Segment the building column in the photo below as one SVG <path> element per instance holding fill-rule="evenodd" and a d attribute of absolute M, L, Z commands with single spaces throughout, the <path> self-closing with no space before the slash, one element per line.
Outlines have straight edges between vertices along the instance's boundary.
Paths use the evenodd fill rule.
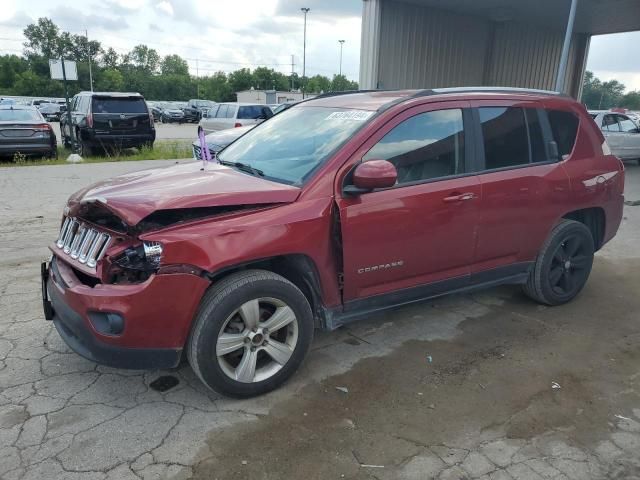
<path fill-rule="evenodd" d="M 379 74 L 379 66 L 381 19 L 381 6 L 382 0 L 363 0 L 361 41 L 360 60 L 359 89 L 374 89 L 378 88 Z"/>

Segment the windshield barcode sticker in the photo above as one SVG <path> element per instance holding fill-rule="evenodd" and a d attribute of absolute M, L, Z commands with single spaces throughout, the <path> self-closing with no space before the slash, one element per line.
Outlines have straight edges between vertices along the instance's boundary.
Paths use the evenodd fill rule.
<path fill-rule="evenodd" d="M 342 120 L 363 121 L 367 120 L 374 113 L 370 111 L 338 111 L 330 114 L 326 119 L 329 120 Z"/>

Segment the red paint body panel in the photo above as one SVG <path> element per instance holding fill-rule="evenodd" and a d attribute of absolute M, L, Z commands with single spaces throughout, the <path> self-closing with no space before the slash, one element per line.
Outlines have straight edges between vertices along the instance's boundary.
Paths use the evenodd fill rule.
<path fill-rule="evenodd" d="M 312 100 L 318 106 L 376 110 L 391 101 L 397 102 L 371 116 L 371 120 L 317 170 L 314 176 L 301 188 L 271 182 L 218 165 L 209 165 L 203 173 L 200 162 L 135 173 L 97 184 L 72 195 L 69 204 L 72 214 L 83 201 L 98 201 L 132 226 L 156 210 L 229 205 L 257 205 L 257 208 L 189 222 L 145 234 L 134 240 L 157 241 L 163 245 L 162 265 L 191 265 L 211 274 L 259 260 L 294 254 L 310 259 L 318 273 L 322 306 L 338 311 L 345 302 L 452 278 L 464 278 L 495 267 L 533 260 L 552 227 L 568 212 L 591 207 L 602 208 L 605 214 L 605 242 L 614 236 L 622 217 L 624 170 L 618 158 L 602 155 L 602 134 L 588 118 L 584 108 L 570 99 L 533 94 L 466 93 L 413 97 L 411 91 L 363 93 Z M 467 108 L 478 104 L 527 106 L 574 111 L 581 119 L 575 150 L 560 162 L 475 174 L 386 189 L 352 197 L 343 195 L 342 187 L 346 177 L 372 146 L 400 121 L 421 112 L 446 108 Z M 210 282 L 199 276 L 187 274 L 154 275 L 143 283 L 130 285 L 102 284 L 92 288 L 80 282 L 71 268 L 61 269 L 69 288 L 63 292 L 65 301 L 85 318 L 88 311 L 116 311 L 127 315 L 126 333 L 119 337 L 99 336 L 103 342 L 124 346 L 183 348 L 195 311 Z M 121 251 L 126 242 L 112 246 L 94 275 L 104 280 L 110 256 Z M 53 247 L 54 254 L 77 270 L 83 270 Z M 334 236 L 336 227 L 342 235 L 342 252 Z M 444 200 L 469 193 L 468 201 Z M 341 291 L 338 278 L 344 274 L 344 285 Z M 366 276 L 358 271 L 369 268 Z"/>
<path fill-rule="evenodd" d="M 295 187 L 273 182 L 245 174 L 219 164 L 208 164 L 203 172 L 201 162 L 191 162 L 170 167 L 146 170 L 123 175 L 97 183 L 78 192 L 71 196 L 69 203 L 72 215 L 82 202 L 90 202 L 95 201 L 102 204 L 130 225 L 134 225 L 147 216 L 157 210 L 250 204 L 285 203 L 295 201 L 301 190 Z"/>
<path fill-rule="evenodd" d="M 132 285 L 99 285 L 93 288 L 82 284 L 71 269 L 63 261 L 58 261 L 58 268 L 63 282 L 57 281 L 50 284 L 59 290 L 67 304 L 82 317 L 86 328 L 103 343 L 132 348 L 144 348 L 144 347 L 181 349 L 185 343 L 195 311 L 203 294 L 209 286 L 209 282 L 201 277 L 186 274 L 154 275 L 143 283 Z M 125 328 L 123 334 L 117 337 L 102 334 L 94 329 L 88 317 L 90 311 L 120 313 L 125 319 Z M 68 285 L 68 288 L 60 288 L 61 283 Z"/>

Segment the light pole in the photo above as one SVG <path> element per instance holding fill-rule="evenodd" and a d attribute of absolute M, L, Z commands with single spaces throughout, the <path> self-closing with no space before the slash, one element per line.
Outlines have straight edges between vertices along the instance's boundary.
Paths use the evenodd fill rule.
<path fill-rule="evenodd" d="M 342 74 L 342 60 L 343 46 L 345 42 L 345 40 L 338 40 L 338 41 L 340 44 L 340 55 L 339 72 L 340 77 Z"/>
<path fill-rule="evenodd" d="M 302 84 L 302 89 L 303 97 L 304 99 L 305 87 L 306 65 L 306 35 L 307 15 L 311 8 L 304 7 L 300 9 L 304 14 L 304 22 L 303 45 L 303 61 Z"/>

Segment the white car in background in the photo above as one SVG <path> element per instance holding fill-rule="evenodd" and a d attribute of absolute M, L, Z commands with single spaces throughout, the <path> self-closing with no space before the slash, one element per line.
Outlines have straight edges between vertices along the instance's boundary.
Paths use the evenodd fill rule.
<path fill-rule="evenodd" d="M 273 112 L 269 106 L 265 104 L 225 103 L 218 103 L 204 113 L 199 123 L 198 132 L 202 130 L 207 134 L 218 131 L 236 127 L 241 127 L 255 125 L 273 116 Z"/>
<path fill-rule="evenodd" d="M 612 154 L 623 160 L 631 160 L 636 159 L 640 164 L 640 127 L 628 115 L 610 111 L 589 111 L 590 114 L 602 132 L 611 150 Z"/>

